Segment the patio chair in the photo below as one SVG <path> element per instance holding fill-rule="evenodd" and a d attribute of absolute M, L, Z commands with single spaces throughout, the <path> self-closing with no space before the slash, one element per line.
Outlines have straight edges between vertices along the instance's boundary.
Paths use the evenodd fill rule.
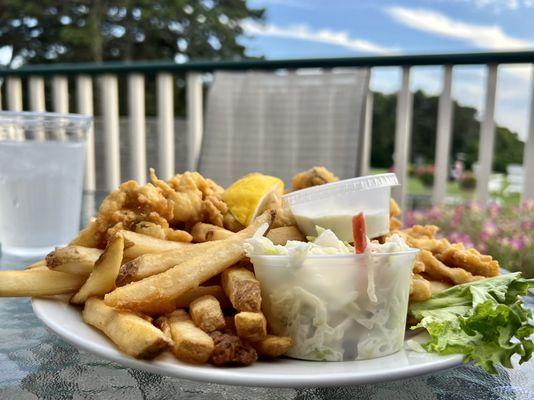
<path fill-rule="evenodd" d="M 367 69 L 351 69 L 310 74 L 255 72 L 238 73 L 230 72 L 215 73 L 213 83 L 208 94 L 204 136 L 198 169 L 205 175 L 223 185 L 228 185 L 234 180 L 250 172 L 257 171 L 281 177 L 288 184 L 295 173 L 319 165 L 324 165 L 341 178 L 358 176 L 365 111 L 365 101 L 368 89 L 369 73 Z"/>

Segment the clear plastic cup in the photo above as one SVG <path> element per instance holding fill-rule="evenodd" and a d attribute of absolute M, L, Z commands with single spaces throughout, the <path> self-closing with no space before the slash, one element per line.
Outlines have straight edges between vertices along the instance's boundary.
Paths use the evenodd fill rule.
<path fill-rule="evenodd" d="M 268 318 L 270 328 L 274 334 L 291 337 L 295 343 L 286 355 L 298 359 L 322 361 L 343 361 L 375 358 L 395 353 L 403 347 L 412 269 L 418 249 L 408 251 L 385 254 L 353 254 L 308 256 L 300 267 L 289 266 L 289 256 L 265 255 L 251 257 L 256 276 L 261 285 L 264 312 Z"/>
<path fill-rule="evenodd" d="M 352 216 L 363 211 L 366 220 L 367 234 L 371 239 L 389 233 L 389 214 L 391 187 L 399 184 L 395 173 L 386 173 L 349 179 L 296 191 L 285 195 L 284 200 L 289 206 L 302 232 L 310 236 L 317 236 L 315 225 L 332 230 L 342 240 L 352 242 Z"/>
<path fill-rule="evenodd" d="M 72 114 L 21 112 L 0 112 L 0 240 L 2 253 L 22 257 L 34 257 L 44 255 L 54 247 L 68 243 L 76 234 L 80 227 L 80 216 L 83 187 L 86 136 L 93 117 Z"/>

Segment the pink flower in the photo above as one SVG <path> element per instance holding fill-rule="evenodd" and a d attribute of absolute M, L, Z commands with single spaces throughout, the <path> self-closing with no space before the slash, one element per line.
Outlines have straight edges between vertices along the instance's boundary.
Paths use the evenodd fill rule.
<path fill-rule="evenodd" d="M 483 226 L 483 232 L 481 233 L 485 233 L 487 236 L 488 237 L 494 236 L 497 232 L 498 231 L 497 227 L 494 223 L 490 222 L 485 222 Z"/>
<path fill-rule="evenodd" d="M 428 214 L 429 218 L 430 218 L 433 220 L 438 220 L 441 218 L 442 214 L 440 209 L 438 206 L 434 206 L 429 210 Z"/>
<path fill-rule="evenodd" d="M 523 240 L 523 237 L 519 237 L 521 238 L 515 238 L 511 240 L 510 241 L 510 247 L 515 250 L 518 251 L 519 251 L 523 250 L 526 246 L 525 240 Z"/>
<path fill-rule="evenodd" d="M 481 204 L 476 201 L 472 201 L 469 205 L 469 208 L 472 212 L 477 214 L 481 212 L 482 210 Z"/>
<path fill-rule="evenodd" d="M 474 247 L 473 243 L 469 235 L 465 233 L 461 233 L 457 231 L 453 232 L 449 235 L 447 237 L 448 240 L 455 243 L 462 243 L 467 247 Z"/>
<path fill-rule="evenodd" d="M 497 218 L 500 212 L 501 208 L 501 207 L 498 203 L 494 202 L 493 202 L 489 204 L 487 208 L 491 217 L 493 218 Z"/>
<path fill-rule="evenodd" d="M 529 198 L 524 202 L 522 206 L 527 211 L 534 211 L 534 198 Z"/>
<path fill-rule="evenodd" d="M 451 223 L 452 222 L 453 225 L 458 225 L 461 221 L 463 217 L 464 213 L 464 207 L 462 206 L 458 206 L 460 207 L 455 208 Z"/>
<path fill-rule="evenodd" d="M 483 254 L 486 254 L 488 249 L 486 243 L 479 243 L 476 247 L 479 252 Z"/>

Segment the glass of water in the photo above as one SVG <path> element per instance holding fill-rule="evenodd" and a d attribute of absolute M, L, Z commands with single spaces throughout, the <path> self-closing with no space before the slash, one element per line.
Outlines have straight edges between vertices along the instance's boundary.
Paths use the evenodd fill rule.
<path fill-rule="evenodd" d="M 93 117 L 71 114 L 24 112 L 0 112 L 0 239 L 2 254 L 24 257 L 35 257 L 44 255 L 56 246 L 66 245 L 76 235 L 79 230 L 83 185 L 86 137 Z"/>

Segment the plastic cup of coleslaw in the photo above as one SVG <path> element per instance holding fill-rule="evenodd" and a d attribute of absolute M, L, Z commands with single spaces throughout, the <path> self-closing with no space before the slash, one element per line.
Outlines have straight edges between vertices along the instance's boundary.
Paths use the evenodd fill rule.
<path fill-rule="evenodd" d="M 334 231 L 339 238 L 346 241 L 352 241 L 352 216 L 360 212 L 364 213 L 368 236 L 374 238 L 389 233 L 389 214 L 391 187 L 399 185 L 395 173 L 382 174 L 359 177 L 308 188 L 296 191 L 285 195 L 284 199 L 290 207 L 300 229 L 305 235 L 316 236 L 315 225 Z"/>
<path fill-rule="evenodd" d="M 385 356 L 399 351 L 403 346 L 412 269 L 418 249 L 412 249 L 395 253 L 308 255 L 298 266 L 292 265 L 291 257 L 284 255 L 265 255 L 251 256 L 256 276 L 261 284 L 264 311 L 268 319 L 270 328 L 274 334 L 291 337 L 295 343 L 286 355 L 298 359 L 322 361 L 343 361 L 369 359 Z"/>

